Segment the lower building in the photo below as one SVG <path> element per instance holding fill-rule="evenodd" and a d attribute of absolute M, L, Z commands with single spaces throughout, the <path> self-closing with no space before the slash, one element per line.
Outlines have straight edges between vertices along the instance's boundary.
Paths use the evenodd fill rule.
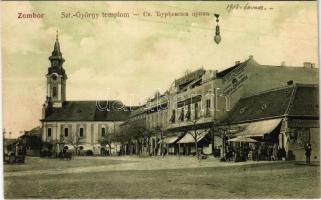
<path fill-rule="evenodd" d="M 284 155 L 278 155 L 290 160 L 305 161 L 305 146 L 310 143 L 312 147 L 311 161 L 320 161 L 319 146 L 320 141 L 319 112 L 319 90 L 318 85 L 311 85 L 295 84 L 286 87 L 274 89 L 248 96 L 242 98 L 221 122 L 215 135 L 223 137 L 223 153 L 225 157 L 228 151 L 227 147 L 237 146 L 237 140 L 242 145 L 251 143 L 256 146 L 262 151 L 263 159 L 277 159 L 273 149 L 280 149 L 284 151 Z M 233 139 L 231 138 L 243 138 L 241 139 Z"/>
<path fill-rule="evenodd" d="M 31 156 L 38 156 L 40 155 L 40 151 L 42 147 L 42 136 L 41 127 L 35 127 L 29 131 L 25 131 L 23 135 L 18 138 L 22 143 L 26 150 L 26 155 Z"/>

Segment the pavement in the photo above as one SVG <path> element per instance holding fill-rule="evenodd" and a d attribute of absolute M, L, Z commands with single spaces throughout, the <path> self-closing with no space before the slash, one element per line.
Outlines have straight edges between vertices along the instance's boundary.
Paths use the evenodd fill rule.
<path fill-rule="evenodd" d="M 125 156 L 121 157 L 76 157 L 72 159 L 82 159 L 86 162 L 89 162 L 93 159 L 106 159 L 106 165 L 86 166 L 78 167 L 58 168 L 34 170 L 30 169 L 21 171 L 9 172 L 4 172 L 4 177 L 14 177 L 34 175 L 56 175 L 63 174 L 86 173 L 93 172 L 116 171 L 123 171 L 156 170 L 181 169 L 198 168 L 202 168 L 232 166 L 251 165 L 272 164 L 278 162 L 287 162 L 285 161 L 257 161 L 235 162 L 222 162 L 218 159 L 211 157 L 205 160 L 198 160 L 194 157 L 179 157 L 175 156 L 157 157 L 150 157 L 144 158 L 133 156 Z M 108 160 L 126 161 L 128 162 L 120 162 L 117 164 L 108 165 Z M 62 161 L 65 162 L 73 162 L 73 160 L 69 161 Z M 51 159 L 50 159 L 50 161 L 56 161 Z M 31 158 L 34 159 L 40 159 L 38 158 Z"/>

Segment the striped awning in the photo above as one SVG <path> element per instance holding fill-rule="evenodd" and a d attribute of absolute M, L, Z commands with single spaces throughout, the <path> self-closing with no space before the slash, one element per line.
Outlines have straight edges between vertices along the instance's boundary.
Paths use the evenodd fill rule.
<path fill-rule="evenodd" d="M 177 141 L 179 137 L 177 136 L 167 136 L 169 137 L 165 137 L 163 140 L 164 143 L 168 144 L 172 144 Z"/>
<path fill-rule="evenodd" d="M 264 120 L 250 123 L 245 126 L 244 130 L 236 134 L 235 136 L 255 137 L 260 137 L 270 133 L 281 123 L 282 119 L 271 119 L 267 120 Z"/>
<path fill-rule="evenodd" d="M 183 138 L 180 139 L 177 143 L 183 144 L 184 143 L 194 143 L 196 139 L 197 143 L 198 142 L 205 137 L 208 133 L 210 129 L 198 129 L 200 130 L 196 130 L 196 134 L 194 130 L 189 131 L 185 134 Z"/>

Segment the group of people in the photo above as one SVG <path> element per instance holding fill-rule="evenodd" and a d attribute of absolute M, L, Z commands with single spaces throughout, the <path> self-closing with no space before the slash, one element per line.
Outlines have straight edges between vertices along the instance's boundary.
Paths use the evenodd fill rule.
<path fill-rule="evenodd" d="M 249 144 L 251 145 L 246 144 L 234 147 L 230 145 L 227 146 L 226 153 L 226 160 L 229 161 L 235 161 L 237 162 L 249 160 L 261 161 L 262 160 L 270 161 L 277 160 L 285 160 L 286 156 L 286 152 L 284 147 L 280 147 L 276 144 L 271 144 L 262 143 L 258 144 Z"/>

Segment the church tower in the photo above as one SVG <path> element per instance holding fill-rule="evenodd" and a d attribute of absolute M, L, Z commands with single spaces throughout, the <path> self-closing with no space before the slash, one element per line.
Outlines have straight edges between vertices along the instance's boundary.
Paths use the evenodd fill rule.
<path fill-rule="evenodd" d="M 56 108 L 62 107 L 63 102 L 66 100 L 66 84 L 67 76 L 64 69 L 63 68 L 64 59 L 60 50 L 60 46 L 58 38 L 58 30 L 57 32 L 56 39 L 52 53 L 52 54 L 49 58 L 50 62 L 50 66 L 48 69 L 48 73 L 46 74 L 47 80 L 47 99 L 46 101 L 47 105 Z"/>

